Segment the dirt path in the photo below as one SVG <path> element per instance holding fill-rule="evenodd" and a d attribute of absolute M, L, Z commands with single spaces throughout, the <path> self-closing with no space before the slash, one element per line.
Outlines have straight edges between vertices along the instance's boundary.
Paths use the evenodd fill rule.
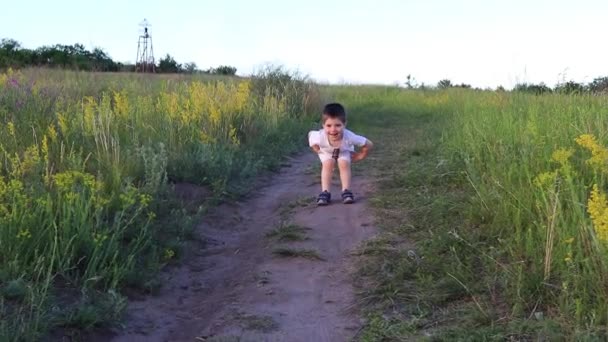
<path fill-rule="evenodd" d="M 359 331 L 361 323 L 357 313 L 352 310 L 354 299 L 350 276 L 352 262 L 351 251 L 374 233 L 371 215 L 366 209 L 366 198 L 372 186 L 366 180 L 355 177 L 353 184 L 358 201 L 351 205 L 343 205 L 339 200 L 337 177 L 333 193 L 335 198 L 331 206 L 316 207 L 313 196 L 319 191 L 317 176 L 310 172 L 311 166 L 318 162 L 314 155 L 307 155 L 290 160 L 291 165 L 272 177 L 249 198 L 238 205 L 221 206 L 196 229 L 203 239 L 213 242 L 186 259 L 183 266 L 166 273 L 160 295 L 130 304 L 125 332 L 111 341 L 349 341 Z M 280 225 L 281 221 L 308 229 L 300 231 L 309 239 L 302 241 L 283 242 L 265 235 Z M 312 258 L 280 256 L 275 253 L 277 248 L 284 248 L 285 253 L 301 250 L 315 250 L 322 260 Z"/>

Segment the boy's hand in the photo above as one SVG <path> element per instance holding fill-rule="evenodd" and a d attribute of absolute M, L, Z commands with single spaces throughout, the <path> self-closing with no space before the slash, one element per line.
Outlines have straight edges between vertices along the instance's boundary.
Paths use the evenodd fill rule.
<path fill-rule="evenodd" d="M 318 154 L 320 153 L 320 146 L 318 145 L 314 145 L 312 147 L 311 145 L 311 149 L 314 150 L 312 151 Z"/>
<path fill-rule="evenodd" d="M 362 160 L 366 158 L 367 153 L 359 152 L 354 152 L 356 153 L 352 153 L 351 157 L 351 161 L 353 162 L 357 162 Z"/>
<path fill-rule="evenodd" d="M 362 146 L 360 151 L 351 154 L 351 161 L 354 162 L 360 161 L 366 158 L 369 152 L 369 150 L 373 145 L 371 141 L 367 140 L 366 144 Z"/>

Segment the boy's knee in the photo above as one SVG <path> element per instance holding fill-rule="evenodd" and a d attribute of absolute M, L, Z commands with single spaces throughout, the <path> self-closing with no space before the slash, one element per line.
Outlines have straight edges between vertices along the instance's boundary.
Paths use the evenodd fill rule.
<path fill-rule="evenodd" d="M 333 168 L 335 164 L 335 161 L 333 159 L 330 159 L 326 160 L 322 162 L 322 166 L 325 168 L 328 167 Z"/>
<path fill-rule="evenodd" d="M 348 159 L 338 159 L 338 162 L 339 168 L 350 168 L 351 164 L 350 160 Z"/>

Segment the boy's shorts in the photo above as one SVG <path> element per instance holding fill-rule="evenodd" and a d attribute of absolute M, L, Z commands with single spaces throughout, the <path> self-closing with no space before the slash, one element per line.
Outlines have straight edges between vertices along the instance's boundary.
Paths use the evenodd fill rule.
<path fill-rule="evenodd" d="M 350 163 L 351 161 L 351 151 L 346 150 L 348 151 L 340 151 L 340 153 L 338 157 L 338 160 L 344 160 Z M 322 163 L 333 158 L 331 153 L 321 151 L 321 152 L 317 153 Z"/>

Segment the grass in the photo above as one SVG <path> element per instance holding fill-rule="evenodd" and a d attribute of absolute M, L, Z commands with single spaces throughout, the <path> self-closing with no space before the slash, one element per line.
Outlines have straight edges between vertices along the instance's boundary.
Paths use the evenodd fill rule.
<path fill-rule="evenodd" d="M 121 320 L 126 294 L 133 291 L 153 293 L 161 286 L 156 276 L 163 267 L 177 261 L 192 235 L 194 224 L 203 217 L 208 206 L 237 197 L 251 190 L 253 177 L 262 172 L 276 170 L 281 166 L 283 157 L 303 148 L 291 137 L 304 134 L 315 119 L 311 115 L 319 105 L 319 95 L 313 83 L 278 69 L 268 69 L 249 79 L 231 78 L 175 78 L 163 76 L 88 73 L 30 69 L 0 73 L 0 247 L 0 341 L 38 340 L 53 330 L 84 330 L 113 327 Z M 173 185 L 187 183 L 208 195 L 193 203 L 173 192 Z M 269 147 L 268 141 L 278 142 Z"/>
<path fill-rule="evenodd" d="M 450 89 L 442 91 L 411 91 L 391 87 L 321 87 L 322 95 L 345 103 L 349 114 L 348 127 L 376 142 L 368 161 L 354 165 L 354 176 L 365 174 L 377 180 L 377 193 L 371 200 L 382 234 L 358 250 L 363 257 L 356 283 L 369 321 L 359 337 L 363 340 L 462 340 L 603 339 L 608 321 L 608 273 L 607 128 L 605 114 L 606 96 L 526 95 L 515 93 Z M 281 157 L 303 147 L 293 139 L 312 127 L 320 100 L 319 87 L 273 70 L 253 79 L 176 79 L 29 70 L 0 75 L 0 341 L 37 340 L 53 329 L 86 329 L 110 326 L 118 321 L 125 304 L 123 290 L 151 291 L 160 286 L 153 275 L 179 257 L 196 220 L 204 214 L 205 206 L 250 191 L 251 179 L 264 170 L 276 170 L 282 165 Z M 192 183 L 210 192 L 211 201 L 183 206 L 170 191 L 170 183 Z M 316 251 L 277 247 L 273 252 L 277 256 L 321 259 Z M 301 238 L 303 232 L 285 223 L 275 237 Z M 309 205 L 305 199 L 284 206 L 281 216 L 288 216 L 295 207 Z"/>
<path fill-rule="evenodd" d="M 287 221 L 293 214 L 297 208 L 304 208 L 309 206 L 314 203 L 314 198 L 307 196 L 303 196 L 287 203 L 281 205 L 279 209 L 279 215 L 282 221 Z"/>
<path fill-rule="evenodd" d="M 292 223 L 287 223 L 282 221 L 278 227 L 267 233 L 267 237 L 275 238 L 278 241 L 303 241 L 309 239 L 304 233 L 311 228 L 302 227 Z"/>
<path fill-rule="evenodd" d="M 377 146 L 368 162 L 358 168 L 377 180 L 377 193 L 371 201 L 382 233 L 378 238 L 361 247 L 358 252 L 364 256 L 355 284 L 359 284 L 359 300 L 368 314 L 368 325 L 359 336 L 362 341 L 393 340 L 541 340 L 603 339 L 606 324 L 604 278 L 606 273 L 603 218 L 608 206 L 603 197 L 607 162 L 605 120 L 600 114 L 607 100 L 603 97 L 551 95 L 537 96 L 452 89 L 445 91 L 409 91 L 388 87 L 335 87 L 328 90 L 350 110 L 349 127 L 369 137 Z M 591 191 L 594 184 L 599 184 L 595 193 Z"/>
<path fill-rule="evenodd" d="M 325 259 L 320 256 L 317 251 L 310 249 L 301 249 L 282 247 L 278 247 L 273 249 L 272 253 L 277 256 L 289 258 L 303 258 L 313 260 L 317 260 L 324 261 Z"/>
<path fill-rule="evenodd" d="M 239 313 L 233 318 L 242 324 L 245 329 L 249 330 L 253 330 L 265 333 L 269 333 L 278 329 L 278 324 L 271 316 L 246 314 Z"/>

